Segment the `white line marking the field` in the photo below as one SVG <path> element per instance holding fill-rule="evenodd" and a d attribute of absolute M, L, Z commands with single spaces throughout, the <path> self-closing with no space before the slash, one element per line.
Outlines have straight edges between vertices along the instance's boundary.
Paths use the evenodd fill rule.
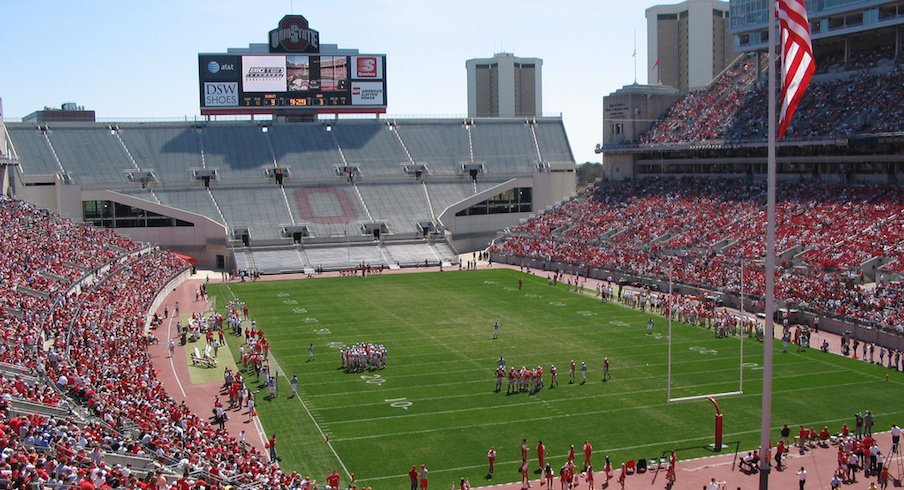
<path fill-rule="evenodd" d="M 187 398 L 187 395 L 177 373 L 174 362 L 174 355 L 170 355 L 169 360 L 170 366 L 172 370 L 174 378 L 180 391 L 182 394 L 183 398 Z M 167 345 L 166 352 L 169 352 L 168 346 L 168 342 L 172 340 L 172 336 L 171 332 L 172 326 L 172 322 L 175 317 L 175 316 L 169 318 L 167 329 Z M 184 359 L 184 352 L 183 357 Z"/>
<path fill-rule="evenodd" d="M 550 400 L 542 399 L 529 399 L 529 403 L 514 403 L 505 407 L 524 405 L 545 401 L 552 404 L 562 402 L 569 402 L 592 399 L 598 399 L 645 393 L 661 392 L 663 388 L 652 388 L 641 390 L 633 390 L 629 392 L 613 392 L 599 393 L 592 395 Z M 413 400 L 420 402 L 439 400 L 448 400 L 460 398 L 473 398 L 476 393 L 462 393 L 464 394 L 418 398 Z M 350 405 L 326 406 L 322 410 L 337 410 L 349 408 L 383 405 L 379 402 L 373 403 L 358 403 Z M 837 372 L 823 372 L 819 373 L 802 373 L 779 377 L 774 379 L 786 379 L 819 375 L 837 374 Z M 707 383 L 681 386 L 682 389 L 701 388 L 715 385 L 733 383 L 733 381 Z M 321 395 L 306 395 L 310 396 L 328 396 L 332 398 L 342 398 L 336 395 L 359 393 L 357 390 L 353 392 L 333 393 Z M 721 373 L 725 371 L 721 369 L 693 373 L 694 377 L 701 374 Z M 656 374 L 647 376 L 627 378 L 629 380 L 636 380 L 657 378 Z M 579 389 L 578 385 L 562 385 L 560 389 Z M 474 383 L 489 384 L 492 379 L 476 381 L 470 381 L 466 383 Z M 477 395 L 496 396 L 501 396 L 499 393 L 485 392 Z M 400 389 L 412 389 L 408 386 Z M 472 409 L 463 409 L 460 411 L 466 411 Z"/>
<path fill-rule="evenodd" d="M 346 441 L 363 440 L 406 435 L 420 434 L 445 431 L 496 426 L 573 417 L 609 413 L 617 411 L 645 409 L 668 406 L 669 402 L 637 406 L 629 406 L 618 408 L 606 408 L 601 410 L 587 411 L 577 414 L 568 413 L 560 415 L 553 415 L 523 419 L 498 421 L 484 424 L 471 424 L 464 426 L 458 426 L 380 434 L 342 438 L 336 440 Z M 394 419 L 445 413 L 450 413 L 480 410 L 475 408 L 470 408 L 424 414 L 418 414 L 400 415 L 366 419 L 332 422 L 333 424 L 350 423 L 387 419 Z M 803 391 L 826 389 L 823 385 L 818 387 L 802 388 L 775 391 L 772 393 L 799 393 Z M 862 381 L 833 385 L 833 387 L 839 387 L 864 384 Z M 497 407 L 484 407 L 489 410 Z"/>
<path fill-rule="evenodd" d="M 658 442 L 640 445 L 636 445 L 614 448 L 606 448 L 606 451 L 613 452 L 658 446 L 668 448 L 678 444 L 704 440 L 708 440 L 706 436 L 698 438 L 692 438 Z M 452 468 L 442 468 L 431 470 L 433 474 L 443 472 L 460 471 L 486 467 L 486 463 Z M 369 478 L 360 479 L 357 481 L 372 481 L 404 478 L 408 474 L 400 474 Z M 802 422 L 803 425 L 812 425 L 818 423 L 830 423 L 843 421 L 847 421 L 851 418 L 848 417 L 824 421 L 819 420 Z M 724 434 L 725 437 L 732 437 L 761 432 L 759 428 L 758 429 Z M 495 463 L 498 466 L 516 464 L 521 464 L 521 459 Z M 893 415 L 904 413 L 904 410 L 882 414 L 885 415 Z M 568 454 L 553 455 L 550 459 L 565 457 Z M 695 458 L 681 461 L 685 463 L 705 458 Z M 779 429 L 781 426 L 773 426 L 772 429 Z M 717 456 L 707 456 L 710 457 L 719 457 Z"/>
<path fill-rule="evenodd" d="M 309 409 L 299 393 L 299 394 L 296 398 L 311 420 L 323 440 L 326 440 L 326 436 L 321 427 Z M 344 471 L 348 478 L 351 478 L 351 474 L 348 469 L 331 444 L 327 443 L 330 450 Z M 269 357 L 270 361 L 275 369 L 280 372 L 282 377 L 286 379 L 287 383 L 290 381 L 284 370 L 281 369 L 274 356 L 270 352 Z M 261 436 L 265 438 L 265 432 L 259 420 L 256 425 L 258 426 L 258 431 Z M 237 298 L 227 283 L 226 288 L 235 300 Z"/>
<path fill-rule="evenodd" d="M 484 379 L 431 384 L 430 387 L 464 385 L 469 384 L 494 382 L 494 378 L 488 377 Z M 673 362 L 673 365 L 682 364 L 698 364 L 708 362 L 714 362 L 723 361 L 725 358 L 707 358 L 703 359 Z M 310 397 L 332 397 L 339 395 L 358 393 L 356 391 L 340 392 L 332 391 L 328 393 L 307 395 Z M 652 374 L 641 376 L 630 376 L 619 378 L 622 380 L 641 380 L 659 377 L 658 375 Z M 806 373 L 791 375 L 782 378 L 828 374 L 830 373 L 824 371 L 815 373 Z M 695 376 L 698 374 L 705 374 L 725 371 L 723 368 L 718 370 L 700 371 L 692 373 L 687 373 L 688 376 Z M 328 385 L 334 386 L 338 383 L 335 381 L 326 381 L 328 382 L 306 383 L 307 386 Z M 418 374 L 402 375 L 394 375 L 393 378 L 422 377 L 423 373 Z M 665 363 L 650 363 L 647 367 L 665 366 Z M 446 374 L 460 372 L 470 372 L 475 370 L 458 370 L 445 373 Z M 484 374 L 488 371 L 486 367 L 483 367 L 478 370 Z M 624 371 L 628 371 L 632 368 L 640 366 L 633 365 L 625 368 Z M 853 372 L 857 371 L 841 368 L 836 371 L 837 372 L 848 370 Z M 748 357 L 754 357 L 760 354 L 751 353 Z M 458 361 L 446 361 L 446 363 L 453 362 Z M 443 373 L 431 373 L 434 374 L 445 374 Z"/>

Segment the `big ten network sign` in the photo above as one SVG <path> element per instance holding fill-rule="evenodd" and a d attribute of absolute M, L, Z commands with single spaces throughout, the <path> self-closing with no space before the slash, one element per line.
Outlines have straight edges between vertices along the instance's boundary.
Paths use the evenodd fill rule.
<path fill-rule="evenodd" d="M 341 113 L 384 113 L 386 109 L 386 57 L 382 54 L 360 54 L 357 49 L 340 49 L 335 45 L 321 44 L 319 32 L 311 28 L 304 16 L 290 15 L 282 18 L 277 27 L 268 33 L 266 44 L 253 44 L 239 53 L 199 53 L 199 88 L 201 113 L 205 115 L 246 114 Z"/>

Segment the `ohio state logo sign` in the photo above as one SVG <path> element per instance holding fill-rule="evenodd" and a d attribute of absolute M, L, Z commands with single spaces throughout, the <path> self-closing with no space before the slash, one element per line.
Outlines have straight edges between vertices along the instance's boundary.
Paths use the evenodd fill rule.
<path fill-rule="evenodd" d="M 279 23 L 277 28 L 269 32 L 269 40 L 270 52 L 291 53 L 319 53 L 319 32 L 315 30 L 310 29 L 307 19 L 299 15 L 287 15 L 282 18 Z"/>

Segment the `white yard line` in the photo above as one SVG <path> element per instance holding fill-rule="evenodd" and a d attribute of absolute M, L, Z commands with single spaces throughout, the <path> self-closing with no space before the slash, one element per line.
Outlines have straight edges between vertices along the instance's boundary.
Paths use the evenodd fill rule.
<path fill-rule="evenodd" d="M 605 448 L 609 452 L 615 452 L 656 446 L 669 448 L 675 445 L 708 439 L 706 437 L 701 437 L 697 438 L 692 438 L 658 442 L 640 445 L 635 445 L 613 448 Z M 431 470 L 432 473 L 455 471 L 469 470 L 477 468 L 486 468 L 487 464 L 483 463 L 481 464 L 450 468 L 442 468 Z M 379 477 L 359 479 L 358 482 L 367 481 L 372 481 L 404 478 L 408 474 L 400 474 L 398 475 L 390 475 Z M 725 437 L 732 437 L 755 433 L 759 433 L 761 429 L 759 429 L 724 434 Z M 803 422 L 804 425 L 810 425 L 820 422 L 835 422 L 848 421 L 851 417 L 846 417 L 827 421 L 811 421 Z M 709 456 L 684 460 L 680 460 L 682 463 L 723 456 L 728 453 L 719 455 Z M 502 462 L 496 462 L 497 466 L 513 464 L 521 464 L 521 459 Z M 567 457 L 567 454 L 559 454 L 561 455 L 546 456 L 551 459 Z M 884 415 L 904 413 L 904 409 L 903 411 L 892 412 Z M 771 429 L 778 429 L 782 426 L 775 426 Z M 514 482 L 499 484 L 502 485 Z"/>
<path fill-rule="evenodd" d="M 600 410 L 586 411 L 579 414 L 570 413 L 514 420 L 507 420 L 483 424 L 471 424 L 464 426 L 445 427 L 441 428 L 373 435 L 342 438 L 336 440 L 346 441 L 363 440 L 408 435 L 475 428 L 489 427 L 522 423 L 592 415 L 619 411 L 644 409 L 669 406 L 669 402 L 637 406 L 631 406 L 620 408 L 608 408 Z M 799 388 L 777 391 L 773 393 L 799 393 L 803 391 L 827 389 L 823 386 L 807 388 Z M 412 414 L 359 420 L 368 421 L 384 419 L 394 419 L 415 416 L 419 414 Z M 478 409 L 471 408 L 444 412 L 433 412 L 423 415 L 431 415 L 437 413 L 448 413 L 473 411 Z M 833 385 L 833 388 L 864 384 L 861 382 L 853 382 Z M 352 421 L 334 422 L 331 423 L 347 423 L 360 422 L 357 420 Z M 496 407 L 485 407 L 490 410 Z"/>
<path fill-rule="evenodd" d="M 635 390 L 628 392 L 616 392 L 551 400 L 539 399 L 534 402 L 541 402 L 545 401 L 549 403 L 568 402 L 591 399 L 647 393 L 661 392 L 663 388 L 651 388 L 642 390 Z M 475 392 L 453 395 L 410 399 L 412 401 L 423 401 L 446 400 L 475 397 Z M 325 410 L 331 410 L 362 407 L 371 405 L 378 406 L 384 406 L 383 402 L 322 407 Z M 797 377 L 816 376 L 826 374 L 836 374 L 844 370 L 840 370 L 835 372 L 803 373 L 779 377 L 774 379 L 788 379 Z M 709 383 L 681 386 L 681 389 L 698 388 L 722 384 L 734 383 L 732 380 L 718 383 Z M 334 397 L 344 394 L 361 393 L 358 391 L 339 393 L 334 392 L 322 395 L 307 395 L 310 396 L 325 396 Z M 485 380 L 469 381 L 465 383 L 478 383 L 490 385 L 490 383 L 495 382 L 495 378 L 489 378 Z M 698 372 L 693 375 L 725 372 L 724 369 Z M 658 378 L 657 374 L 648 376 L 628 378 L 632 380 Z M 560 385 L 560 389 L 578 389 L 579 385 L 567 385 Z M 504 395 L 488 391 L 477 395 L 500 396 Z M 529 403 L 515 403 L 506 407 L 526 405 Z M 545 391 L 552 388 L 544 388 Z M 395 375 L 393 379 L 399 378 Z"/>
<path fill-rule="evenodd" d="M 305 403 L 300 394 L 296 398 L 316 428 L 322 439 L 326 440 L 326 436 L 321 427 Z M 331 443 L 327 443 L 328 447 L 349 479 L 351 474 L 344 463 L 338 455 Z M 286 379 L 287 384 L 290 380 L 278 364 L 271 352 L 269 359 L 275 369 L 281 373 L 282 377 Z M 262 438 L 262 441 L 265 440 L 265 432 L 263 427 L 257 419 L 255 424 L 258 428 L 258 431 Z M 237 298 L 227 283 L 226 287 L 233 299 Z"/>

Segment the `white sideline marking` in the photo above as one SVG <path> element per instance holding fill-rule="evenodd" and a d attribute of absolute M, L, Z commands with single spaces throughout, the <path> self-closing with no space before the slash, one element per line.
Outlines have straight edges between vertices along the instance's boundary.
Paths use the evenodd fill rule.
<path fill-rule="evenodd" d="M 295 397 L 299 402 L 315 426 L 315 427 L 324 441 L 326 437 L 321 427 L 310 411 L 299 393 L 299 395 Z M 330 450 L 343 469 L 348 478 L 351 478 L 351 474 L 331 444 L 327 443 Z M 268 355 L 273 364 L 274 368 L 280 372 L 282 376 L 288 382 L 290 381 L 284 370 L 281 369 L 272 354 Z M 258 419 L 255 424 L 259 434 L 262 438 L 262 442 L 266 440 L 265 432 Z M 226 287 L 233 299 L 237 298 L 227 283 Z"/>
<path fill-rule="evenodd" d="M 174 362 L 174 356 L 170 356 L 169 361 L 175 380 L 179 389 L 182 394 L 183 398 L 187 398 L 187 395 L 177 373 Z M 172 322 L 175 316 L 169 318 L 167 330 L 167 346 L 165 352 L 169 352 L 168 346 L 168 342 L 172 339 L 171 332 L 172 326 Z"/>
<path fill-rule="evenodd" d="M 709 440 L 707 437 L 684 439 L 629 446 L 614 448 L 606 448 L 606 451 L 614 452 L 656 446 L 667 447 L 694 441 Z M 477 468 L 486 468 L 487 464 L 482 462 L 482 464 L 450 468 L 442 468 L 431 470 L 432 473 L 446 472 L 467 470 Z M 400 479 L 406 477 L 408 474 L 400 474 L 369 478 L 360 479 L 356 481 L 371 481 L 391 479 Z M 810 421 L 802 422 L 803 425 L 809 425 L 826 422 L 830 423 L 844 421 L 848 421 L 850 417 L 846 417 L 827 421 Z M 754 433 L 760 433 L 760 428 L 753 430 L 729 433 L 723 435 L 727 437 L 739 436 Z M 704 459 L 721 457 L 725 454 L 682 460 L 679 460 L 684 463 Z M 502 462 L 496 462 L 497 465 L 521 464 L 521 459 Z M 550 459 L 563 458 L 568 454 L 553 455 Z M 892 415 L 904 413 L 904 409 L 903 411 L 890 412 L 883 415 Z M 779 426 L 774 426 L 770 429 L 776 430 L 782 428 Z M 498 484 L 504 485 L 509 483 Z"/>

